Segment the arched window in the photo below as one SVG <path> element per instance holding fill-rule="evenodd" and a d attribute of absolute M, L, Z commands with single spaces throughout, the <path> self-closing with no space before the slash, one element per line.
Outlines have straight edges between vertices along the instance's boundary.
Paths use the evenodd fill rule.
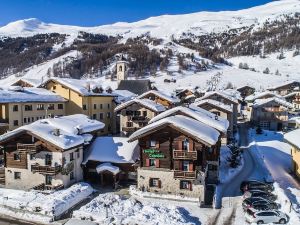
<path fill-rule="evenodd" d="M 121 65 L 119 67 L 119 72 L 122 72 L 123 69 Z"/>

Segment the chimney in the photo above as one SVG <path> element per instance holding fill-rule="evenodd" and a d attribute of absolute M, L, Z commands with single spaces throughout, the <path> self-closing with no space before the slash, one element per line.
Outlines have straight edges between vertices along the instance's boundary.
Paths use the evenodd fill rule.
<path fill-rule="evenodd" d="M 57 129 L 57 128 L 53 130 L 53 135 L 55 136 L 59 136 L 60 134 L 60 129 Z"/>

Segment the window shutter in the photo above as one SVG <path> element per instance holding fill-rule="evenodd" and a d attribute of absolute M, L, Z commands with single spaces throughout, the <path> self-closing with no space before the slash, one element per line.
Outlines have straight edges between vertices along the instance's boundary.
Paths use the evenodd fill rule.
<path fill-rule="evenodd" d="M 179 161 L 179 170 L 181 170 L 182 172 L 183 168 L 183 161 Z"/>
<path fill-rule="evenodd" d="M 189 141 L 189 151 L 194 151 L 194 142 L 191 138 Z"/>
<path fill-rule="evenodd" d="M 155 163 L 156 168 L 159 168 L 160 166 L 160 161 L 161 160 L 157 159 L 156 158 Z"/>
<path fill-rule="evenodd" d="M 158 183 L 158 188 L 161 188 L 161 180 L 159 178 Z"/>
<path fill-rule="evenodd" d="M 189 182 L 189 190 L 192 191 L 192 184 L 193 183 Z"/>
<path fill-rule="evenodd" d="M 191 161 L 189 164 L 189 171 L 193 171 L 193 163 Z"/>
<path fill-rule="evenodd" d="M 150 159 L 146 159 L 146 167 L 149 167 L 150 165 Z"/>

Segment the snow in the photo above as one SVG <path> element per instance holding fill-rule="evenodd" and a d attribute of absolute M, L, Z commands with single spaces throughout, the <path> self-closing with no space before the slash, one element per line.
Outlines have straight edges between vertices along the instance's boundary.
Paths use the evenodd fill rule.
<path fill-rule="evenodd" d="M 262 92 L 255 92 L 254 94 L 250 95 L 245 98 L 246 101 L 251 101 L 251 102 L 256 100 L 259 99 L 263 99 L 267 97 L 269 98 L 272 97 L 282 98 L 282 96 L 281 96 L 269 91 L 266 91 Z"/>
<path fill-rule="evenodd" d="M 150 94 L 152 94 L 169 102 L 175 104 L 175 103 L 179 103 L 180 101 L 179 99 L 172 96 L 170 96 L 163 92 L 161 91 L 151 90 L 139 96 L 138 98 L 141 99 L 146 98 L 144 97 Z"/>
<path fill-rule="evenodd" d="M 192 104 L 198 107 L 200 107 L 205 104 L 209 104 L 215 106 L 224 110 L 228 112 L 233 112 L 233 107 L 231 105 L 227 105 L 221 102 L 211 99 L 206 99 L 200 100 L 202 99 L 196 99 L 194 103 Z"/>
<path fill-rule="evenodd" d="M 33 87 L 37 87 L 41 84 L 41 80 L 37 79 L 24 78 L 20 78 L 22 79 L 19 79 L 19 81 L 22 81 L 27 83 L 33 86 Z"/>
<path fill-rule="evenodd" d="M 167 117 L 152 123 L 134 132 L 129 138 L 129 142 L 133 141 L 145 135 L 155 132 L 160 128 L 168 126 L 173 127 L 178 130 L 188 135 L 190 135 L 195 139 L 202 143 L 206 143 L 209 145 L 215 145 L 219 138 L 220 134 L 218 131 L 211 127 L 194 119 L 185 116 L 178 115 Z"/>
<path fill-rule="evenodd" d="M 133 197 L 127 199 L 121 196 L 112 194 L 101 194 L 94 199 L 88 204 L 73 212 L 73 217 L 80 219 L 92 220 L 100 224 L 109 224 L 111 221 L 115 224 L 126 224 L 130 225 L 139 224 L 152 225 L 165 224 L 176 225 L 195 224 L 193 223 L 189 223 L 185 217 L 181 212 L 178 207 L 170 205 L 166 205 L 159 203 L 152 203 L 149 201 L 144 201 L 142 202 Z"/>
<path fill-rule="evenodd" d="M 86 115 L 78 114 L 74 114 L 76 115 L 66 116 L 55 118 L 42 119 L 28 125 L 23 126 L 4 134 L 0 137 L 0 141 L 3 141 L 17 134 L 29 131 L 30 132 L 45 140 L 46 140 L 59 147 L 63 149 L 69 149 L 86 143 L 86 136 L 81 136 L 80 134 L 99 130 L 104 127 L 104 123 L 94 120 L 90 120 Z M 59 135 L 54 134 L 56 129 L 59 129 Z M 80 133 L 79 130 L 82 132 Z"/>
<path fill-rule="evenodd" d="M 65 213 L 68 210 L 86 198 L 94 192 L 93 188 L 89 184 L 85 183 L 78 183 L 66 189 L 48 194 L 43 194 L 36 191 L 27 191 L 8 189 L 0 188 L 0 213 L 5 215 L 14 216 L 17 214 L 19 219 L 28 220 L 32 222 L 49 222 Z"/>
<path fill-rule="evenodd" d="M 117 96 L 117 99 L 118 103 L 122 103 L 130 100 L 137 97 L 137 95 L 127 90 L 115 90 L 114 89 L 113 94 Z"/>
<path fill-rule="evenodd" d="M 187 116 L 197 120 L 216 129 L 221 132 L 226 133 L 228 128 L 229 124 L 228 120 L 221 118 L 216 119 L 216 118 L 215 114 L 213 114 L 205 110 L 204 111 L 206 112 L 204 112 L 200 110 L 193 110 L 195 109 L 179 106 L 168 110 L 156 116 L 149 121 L 149 123 L 152 123 L 169 116 L 180 114 L 182 115 L 183 114 Z"/>
<path fill-rule="evenodd" d="M 97 173 L 100 173 L 104 171 L 109 171 L 115 175 L 119 173 L 120 172 L 120 168 L 111 164 L 112 163 L 103 163 L 99 165 L 96 168 Z"/>
<path fill-rule="evenodd" d="M 162 105 L 151 100 L 147 99 L 140 99 L 136 98 L 134 99 L 133 99 L 117 106 L 114 111 L 117 112 L 133 104 L 137 104 L 148 109 L 153 111 L 154 112 L 162 112 L 166 110 L 166 108 Z"/>
<path fill-rule="evenodd" d="M 237 99 L 229 95 L 223 91 L 224 92 L 218 91 L 214 91 L 210 92 L 206 92 L 204 96 L 200 98 L 199 97 L 199 101 L 201 100 L 210 99 L 210 96 L 216 95 L 221 97 L 222 98 L 223 98 L 230 101 L 234 104 L 238 104 L 238 103 Z"/>
<path fill-rule="evenodd" d="M 139 150 L 138 141 L 128 143 L 128 138 L 124 137 L 97 137 L 89 148 L 84 160 L 83 164 L 87 163 L 89 160 L 94 161 L 102 162 L 121 163 L 135 163 L 139 156 Z"/>
<path fill-rule="evenodd" d="M 23 90 L 16 90 L 21 88 L 18 86 L 12 86 L 13 88 L 10 87 L 6 90 L 0 90 L 0 103 L 27 102 L 49 102 L 47 103 L 56 102 L 66 102 L 66 100 L 62 97 L 52 92 L 45 89 L 39 88 L 35 88 L 25 87 L 21 89 Z"/>
<path fill-rule="evenodd" d="M 261 99 L 254 100 L 256 101 L 254 102 L 252 107 L 257 108 L 255 107 L 260 107 L 271 102 L 274 102 L 287 108 L 292 109 L 293 107 L 294 106 L 290 103 L 282 99 L 283 98 L 271 97 L 273 98 Z"/>
<path fill-rule="evenodd" d="M 289 143 L 293 145 L 299 149 L 300 149 L 300 129 L 296 129 L 296 130 L 289 132 L 285 134 L 284 135 L 284 139 L 288 141 Z"/>

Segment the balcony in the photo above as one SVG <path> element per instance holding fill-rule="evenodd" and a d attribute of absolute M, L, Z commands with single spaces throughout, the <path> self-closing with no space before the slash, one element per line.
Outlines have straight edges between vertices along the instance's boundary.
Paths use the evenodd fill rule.
<path fill-rule="evenodd" d="M 41 166 L 37 164 L 36 165 L 32 165 L 31 167 L 31 171 L 34 173 L 38 173 L 50 175 L 55 175 L 61 172 L 62 167 L 60 166 L 53 166 L 55 167 L 49 166 Z"/>
<path fill-rule="evenodd" d="M 127 132 L 134 132 L 139 128 L 135 127 L 122 127 L 122 131 Z"/>
<path fill-rule="evenodd" d="M 194 171 L 174 171 L 174 178 L 177 179 L 175 178 L 180 179 L 192 179 L 192 180 L 196 179 L 196 172 Z"/>
<path fill-rule="evenodd" d="M 24 152 L 32 154 L 36 153 L 40 148 L 40 145 L 36 144 L 25 144 L 17 143 L 17 150 L 20 152 Z"/>
<path fill-rule="evenodd" d="M 56 191 L 60 190 L 64 188 L 64 185 L 63 184 L 57 185 L 53 186 L 55 185 L 47 185 L 44 183 L 37 185 L 32 188 L 33 190 L 44 191 Z"/>
<path fill-rule="evenodd" d="M 134 116 L 130 119 L 133 121 L 139 121 L 137 122 L 147 121 L 147 118 L 143 116 Z"/>
<path fill-rule="evenodd" d="M 8 126 L 9 124 L 9 120 L 7 119 L 0 119 L 0 126 Z"/>
<path fill-rule="evenodd" d="M 197 151 L 189 151 L 191 152 L 180 150 L 173 150 L 173 158 L 175 159 L 190 160 L 197 160 Z"/>

